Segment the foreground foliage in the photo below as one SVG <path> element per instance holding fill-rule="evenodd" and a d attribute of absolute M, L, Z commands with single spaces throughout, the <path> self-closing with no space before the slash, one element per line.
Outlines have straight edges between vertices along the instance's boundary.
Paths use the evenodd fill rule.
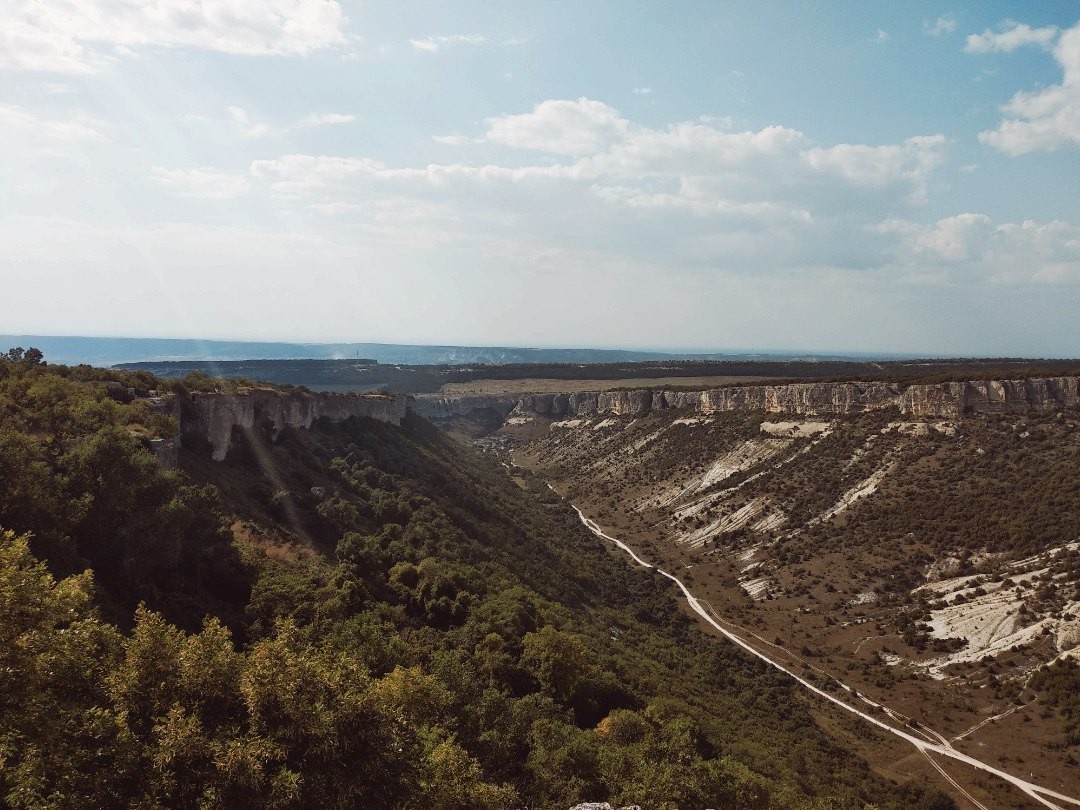
<path fill-rule="evenodd" d="M 237 449 L 223 465 L 189 452 L 184 473 L 160 470 L 132 427 L 143 405 L 115 401 L 89 371 L 54 369 L 20 359 L 3 361 L 0 373 L 0 466 L 7 486 L 0 507 L 0 627 L 0 804 L 11 807 L 565 807 L 582 800 L 634 801 L 648 807 L 941 807 L 948 801 L 916 785 L 900 789 L 874 778 L 862 763 L 831 744 L 814 723 L 801 696 L 777 672 L 703 636 L 677 608 L 667 582 L 610 556 L 556 497 L 535 481 L 516 486 L 502 469 L 412 418 L 402 428 L 358 420 L 270 438 L 260 428 L 237 438 Z"/>

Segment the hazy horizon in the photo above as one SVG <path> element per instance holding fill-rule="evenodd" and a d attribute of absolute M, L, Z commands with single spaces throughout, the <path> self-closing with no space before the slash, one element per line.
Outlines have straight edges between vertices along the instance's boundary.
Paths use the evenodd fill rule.
<path fill-rule="evenodd" d="M 949 359 L 941 356 L 900 353 L 869 353 L 797 349 L 722 349 L 578 346 L 492 346 L 480 345 L 353 342 L 264 341 L 114 336 L 42 335 L 0 335 L 0 349 L 18 346 L 25 348 L 34 347 L 43 351 L 46 361 L 68 365 L 83 363 L 102 366 L 143 362 L 204 362 L 250 360 L 347 360 L 356 351 L 381 363 L 412 365 L 487 363 L 566 363 L 639 362 L 693 359 L 711 360 L 761 358 L 767 360 L 824 359 L 880 360 Z M 1065 358 L 1022 358 L 1027 359 L 1069 359 Z"/>

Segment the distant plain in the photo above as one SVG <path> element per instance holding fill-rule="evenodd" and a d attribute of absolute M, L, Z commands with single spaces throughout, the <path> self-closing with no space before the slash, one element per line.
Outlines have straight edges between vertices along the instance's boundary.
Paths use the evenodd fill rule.
<path fill-rule="evenodd" d="M 529 378 L 507 380 L 485 379 L 462 382 L 447 383 L 440 387 L 439 393 L 453 396 L 546 393 L 572 393 L 627 389 L 658 388 L 712 388 L 720 386 L 759 382 L 778 378 L 763 376 L 699 376 L 695 377 L 669 377 L 604 380 L 587 379 L 577 380 Z"/>

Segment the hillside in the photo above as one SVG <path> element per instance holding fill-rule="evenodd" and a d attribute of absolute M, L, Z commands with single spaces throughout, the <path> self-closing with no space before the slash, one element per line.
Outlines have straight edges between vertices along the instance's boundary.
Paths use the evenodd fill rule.
<path fill-rule="evenodd" d="M 955 745 L 957 749 L 1068 795 L 1080 795 L 1076 761 L 1075 657 L 1080 641 L 1080 480 L 1080 416 L 1075 405 L 1057 404 L 1049 408 L 921 418 L 892 407 L 809 416 L 768 413 L 759 408 L 705 412 L 695 407 L 552 418 L 518 409 L 502 431 L 512 440 L 514 462 L 541 474 L 611 534 L 683 578 L 733 632 L 784 665 L 837 680 Z"/>
<path fill-rule="evenodd" d="M 563 808 L 585 799 L 659 807 L 879 808 L 948 807 L 952 803 L 918 777 L 898 786 L 874 774 L 848 747 L 865 732 L 840 715 L 811 703 L 790 681 L 744 653 L 708 638 L 678 607 L 667 579 L 624 565 L 581 525 L 572 509 L 536 478 L 510 478 L 505 467 L 408 414 L 399 425 L 357 416 L 316 419 L 309 428 L 258 422 L 234 431 L 223 461 L 213 461 L 210 446 L 184 441 L 177 470 L 163 468 L 148 447 L 152 438 L 177 434 L 175 416 L 156 405 L 167 385 L 147 375 L 45 366 L 37 357 L 0 358 L 0 594 L 0 793 L 6 806 Z M 191 395 L 182 383 L 167 392 L 182 402 Z"/>

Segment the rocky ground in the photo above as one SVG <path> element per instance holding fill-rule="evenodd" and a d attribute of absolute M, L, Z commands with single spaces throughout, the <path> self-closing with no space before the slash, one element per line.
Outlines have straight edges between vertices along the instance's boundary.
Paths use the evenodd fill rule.
<path fill-rule="evenodd" d="M 514 439 L 513 463 L 542 475 L 606 529 L 629 542 L 642 556 L 677 572 L 740 636 L 782 652 L 792 664 L 827 679 L 830 674 L 917 723 L 927 724 L 962 750 L 1069 795 L 1080 795 L 1080 779 L 1072 752 L 1063 744 L 1060 719 L 1029 687 L 1032 672 L 1059 657 L 1077 655 L 1080 643 L 1080 522 L 1080 436 L 1073 411 L 1047 415 L 913 419 L 889 411 L 828 419 L 782 419 L 759 412 L 705 414 L 672 410 L 637 416 L 600 415 L 553 420 L 519 413 L 502 431 Z M 897 764 L 886 757 L 877 763 L 884 773 Z"/>

